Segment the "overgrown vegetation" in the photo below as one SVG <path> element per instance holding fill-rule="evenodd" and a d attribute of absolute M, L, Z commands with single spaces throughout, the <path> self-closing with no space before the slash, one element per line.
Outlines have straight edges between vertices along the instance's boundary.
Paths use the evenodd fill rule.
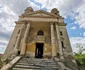
<path fill-rule="evenodd" d="M 3 65 L 7 64 L 6 63 L 3 59 L 1 54 L 0 59 L 0 69 Z"/>
<path fill-rule="evenodd" d="M 76 53 L 74 53 L 74 57 L 78 65 L 79 69 L 80 70 L 85 70 L 85 54 L 83 53 L 85 50 L 85 48 L 82 48 L 84 47 L 78 44 L 75 46 L 78 48 L 78 52 Z"/>
<path fill-rule="evenodd" d="M 3 62 L 2 64 L 1 55 L 0 57 L 0 67 L 1 69 Z"/>

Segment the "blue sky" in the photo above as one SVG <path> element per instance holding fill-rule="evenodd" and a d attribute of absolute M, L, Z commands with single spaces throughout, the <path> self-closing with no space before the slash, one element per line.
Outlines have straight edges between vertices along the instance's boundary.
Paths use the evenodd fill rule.
<path fill-rule="evenodd" d="M 18 20 L 18 16 L 22 14 L 27 7 L 31 6 L 34 10 L 38 10 L 41 9 L 47 11 L 49 11 L 49 13 L 52 8 L 56 8 L 58 9 L 61 16 L 65 18 L 64 20 L 67 25 L 66 27 L 68 32 L 69 37 L 72 48 L 74 52 L 77 52 L 76 45 L 78 43 L 85 47 L 85 0 L 0 0 L 0 53 L 4 53 L 4 51 L 6 48 L 11 35 L 15 26 L 15 23 L 14 22 Z"/>

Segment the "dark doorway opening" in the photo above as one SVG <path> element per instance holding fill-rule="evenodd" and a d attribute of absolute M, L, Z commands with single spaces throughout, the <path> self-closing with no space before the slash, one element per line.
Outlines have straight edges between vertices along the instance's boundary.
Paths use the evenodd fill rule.
<path fill-rule="evenodd" d="M 20 55 L 20 51 L 18 51 L 18 57 Z"/>
<path fill-rule="evenodd" d="M 43 58 L 43 48 L 44 44 L 42 43 L 36 43 L 36 47 L 35 54 L 35 58 Z"/>

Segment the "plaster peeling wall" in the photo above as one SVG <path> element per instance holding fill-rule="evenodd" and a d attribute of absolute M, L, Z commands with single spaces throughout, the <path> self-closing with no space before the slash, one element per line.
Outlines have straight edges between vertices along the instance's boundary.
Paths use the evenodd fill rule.
<path fill-rule="evenodd" d="M 62 31 L 63 36 L 62 34 L 61 39 L 61 41 L 62 39 L 64 43 L 64 47 L 65 47 L 63 51 L 65 52 L 62 52 L 66 55 L 72 55 L 72 50 L 69 38 L 67 33 L 66 26 L 59 26 L 59 30 Z"/>
<path fill-rule="evenodd" d="M 16 24 L 16 25 L 13 32 L 8 44 L 7 48 L 6 49 L 3 57 L 6 58 L 10 57 L 13 52 L 13 47 L 14 49 L 17 38 L 19 29 L 20 31 L 21 24 Z"/>

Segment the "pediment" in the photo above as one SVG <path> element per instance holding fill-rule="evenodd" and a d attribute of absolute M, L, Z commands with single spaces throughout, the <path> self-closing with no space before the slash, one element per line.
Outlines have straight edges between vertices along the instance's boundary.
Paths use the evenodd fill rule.
<path fill-rule="evenodd" d="M 45 17 L 54 18 L 58 18 L 58 16 L 53 14 L 52 13 L 41 10 L 37 10 L 39 11 L 36 11 L 28 13 L 23 14 L 24 16 L 33 17 Z"/>

